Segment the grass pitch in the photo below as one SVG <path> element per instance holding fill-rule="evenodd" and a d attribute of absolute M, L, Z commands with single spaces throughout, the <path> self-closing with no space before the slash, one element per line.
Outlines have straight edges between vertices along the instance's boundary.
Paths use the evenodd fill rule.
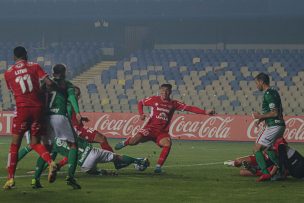
<path fill-rule="evenodd" d="M 164 174 L 159 175 L 155 175 L 153 171 L 155 164 L 161 150 L 152 142 L 122 149 L 117 153 L 124 154 L 136 157 L 149 157 L 151 164 L 150 168 L 143 172 L 136 171 L 132 166 L 119 171 L 119 175 L 115 177 L 107 176 L 95 176 L 87 175 L 81 172 L 77 173 L 78 180 L 82 187 L 82 190 L 72 190 L 64 181 L 66 174 L 64 169 L 60 173 L 55 183 L 49 185 L 45 175 L 41 181 L 44 188 L 37 190 L 32 189 L 30 186 L 32 176 L 26 173 L 34 168 L 37 156 L 33 151 L 19 163 L 17 171 L 16 188 L 9 191 L 0 190 L 0 202 L 10 203 L 19 202 L 25 203 L 46 202 L 80 202 L 84 203 L 91 202 L 166 202 L 274 202 L 302 202 L 304 198 L 304 181 L 288 178 L 286 181 L 255 183 L 255 177 L 240 177 L 238 174 L 239 170 L 231 167 L 225 167 L 222 163 L 226 160 L 233 159 L 237 157 L 247 155 L 251 153 L 253 143 L 202 142 L 186 141 L 174 141 L 172 149 L 164 168 Z M 5 181 L 7 156 L 10 137 L 0 137 L 0 178 L 1 188 Z M 300 152 L 304 155 L 304 149 L 303 144 L 290 144 Z M 98 167 L 108 169 L 115 169 L 111 164 L 100 164 Z M 114 139 L 109 141 L 113 145 L 120 140 Z"/>

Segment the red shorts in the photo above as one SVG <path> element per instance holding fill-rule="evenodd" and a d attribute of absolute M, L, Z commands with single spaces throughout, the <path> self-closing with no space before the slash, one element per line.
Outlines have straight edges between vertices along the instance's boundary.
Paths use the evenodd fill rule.
<path fill-rule="evenodd" d="M 142 135 L 146 140 L 150 140 L 154 142 L 159 145 L 160 145 L 159 142 L 164 138 L 170 138 L 170 137 L 169 133 L 165 131 L 161 131 L 157 130 L 147 127 L 140 129 L 138 133 Z"/>
<path fill-rule="evenodd" d="M 96 136 L 98 133 L 98 131 L 97 131 L 92 128 L 87 128 L 76 126 L 74 126 L 74 128 L 78 136 L 86 140 L 91 143 L 95 141 L 94 140 Z"/>
<path fill-rule="evenodd" d="M 41 107 L 17 107 L 16 117 L 13 118 L 13 122 L 12 133 L 18 135 L 23 135 L 26 131 L 30 130 L 30 132 L 31 136 L 35 136 L 39 135 L 41 128 L 41 121 L 43 113 L 43 108 Z"/>

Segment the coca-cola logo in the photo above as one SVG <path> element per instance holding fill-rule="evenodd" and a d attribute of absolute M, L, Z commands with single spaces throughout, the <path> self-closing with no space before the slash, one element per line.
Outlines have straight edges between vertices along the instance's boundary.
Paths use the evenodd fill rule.
<path fill-rule="evenodd" d="M 102 133 L 106 135 L 119 136 L 130 136 L 136 135 L 139 130 L 145 123 L 140 122 L 140 118 L 139 115 L 135 115 L 127 119 L 117 119 L 111 118 L 111 115 L 107 114 L 105 114 L 99 118 L 96 122 L 94 128 L 95 129 L 102 132 Z"/>
<path fill-rule="evenodd" d="M 230 117 L 226 117 L 224 118 L 219 116 L 215 116 L 209 117 L 205 120 L 195 121 L 187 121 L 185 120 L 185 116 L 179 116 L 172 122 L 169 131 L 171 136 L 174 137 L 186 136 L 187 137 L 208 138 L 215 138 L 226 139 L 230 137 L 230 131 L 231 129 L 229 125 L 234 119 Z"/>
<path fill-rule="evenodd" d="M 287 140 L 304 140 L 304 120 L 300 118 L 291 118 L 286 121 L 286 129 L 284 134 L 284 138 Z"/>
<path fill-rule="evenodd" d="M 292 117 L 294 118 L 290 118 L 285 121 L 286 125 L 286 129 L 284 133 L 284 138 L 287 140 L 295 141 L 299 141 L 304 140 L 304 121 L 302 118 L 298 118 Z M 261 130 L 263 130 L 265 124 L 261 123 L 257 126 L 255 125 L 255 121 L 253 120 L 250 124 L 247 129 L 247 137 L 250 139 L 256 139 Z"/>

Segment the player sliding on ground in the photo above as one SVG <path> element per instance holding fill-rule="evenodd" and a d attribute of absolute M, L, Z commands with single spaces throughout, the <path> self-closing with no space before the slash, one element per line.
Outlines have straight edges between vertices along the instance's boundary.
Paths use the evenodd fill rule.
<path fill-rule="evenodd" d="M 197 107 L 193 106 L 189 106 L 176 100 L 172 100 L 170 97 L 172 90 L 172 84 L 162 84 L 160 87 L 160 96 L 153 96 L 139 101 L 138 105 L 138 109 L 140 116 L 140 120 L 145 120 L 146 116 L 143 111 L 143 106 L 151 106 L 151 113 L 148 121 L 146 125 L 134 136 L 130 136 L 125 140 L 116 144 L 115 149 L 117 150 L 121 149 L 126 146 L 131 145 L 136 145 L 140 143 L 148 141 L 152 141 L 162 148 L 162 150 L 155 169 L 154 172 L 157 173 L 161 173 L 162 171 L 161 167 L 162 167 L 170 151 L 172 145 L 171 140 L 169 133 L 169 129 L 170 123 L 174 113 L 176 110 L 183 111 L 187 111 L 192 112 L 198 114 L 206 114 L 210 115 L 215 114 L 213 110 L 206 111 Z"/>
<path fill-rule="evenodd" d="M 105 163 L 112 162 L 117 170 L 128 166 L 133 163 L 139 165 L 142 171 L 146 169 L 149 165 L 149 160 L 146 158 L 134 158 L 129 156 L 123 155 L 119 155 L 110 151 L 94 147 L 87 141 L 81 138 L 77 138 L 78 152 L 78 160 L 77 164 L 81 167 L 81 171 L 85 172 L 89 174 L 97 175 L 101 175 L 106 171 L 97 169 L 97 163 Z M 58 153 L 64 157 L 68 157 L 69 151 L 69 146 L 66 141 L 59 138 L 55 138 L 55 144 L 53 149 L 53 153 L 57 154 Z M 45 168 L 36 168 L 34 179 L 32 181 L 32 187 L 35 189 L 42 188 L 40 181 L 40 177 L 44 169 Z M 60 164 L 58 164 L 58 168 L 60 168 L 66 164 L 66 161 L 60 161 Z M 62 160 L 66 160 L 65 158 Z"/>

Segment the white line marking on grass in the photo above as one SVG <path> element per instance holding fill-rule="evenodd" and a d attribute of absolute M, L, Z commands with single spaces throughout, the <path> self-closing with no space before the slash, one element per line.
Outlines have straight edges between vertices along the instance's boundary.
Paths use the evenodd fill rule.
<path fill-rule="evenodd" d="M 223 162 L 212 162 L 210 163 L 205 163 L 191 164 L 177 165 L 173 165 L 163 166 L 163 168 L 169 168 L 180 167 L 184 167 L 201 166 L 205 166 L 216 165 L 223 164 Z M 27 175 L 18 175 L 14 177 L 16 178 L 24 178 L 33 177 L 33 174 L 29 174 Z M 63 174 L 68 172 L 57 172 L 57 174 Z M 1 177 L 0 175 L 0 179 L 7 179 L 6 175 L 4 178 L 3 176 Z M 76 171 L 76 173 L 85 173 L 81 171 L 80 171 Z M 40 176 L 46 176 L 49 174 L 43 174 Z M 134 168 L 129 168 L 129 170 L 134 170 Z M 126 169 L 121 169 L 124 170 L 128 170 L 128 168 L 124 168 Z M 105 169 L 108 170 L 114 170 L 112 169 Z"/>

